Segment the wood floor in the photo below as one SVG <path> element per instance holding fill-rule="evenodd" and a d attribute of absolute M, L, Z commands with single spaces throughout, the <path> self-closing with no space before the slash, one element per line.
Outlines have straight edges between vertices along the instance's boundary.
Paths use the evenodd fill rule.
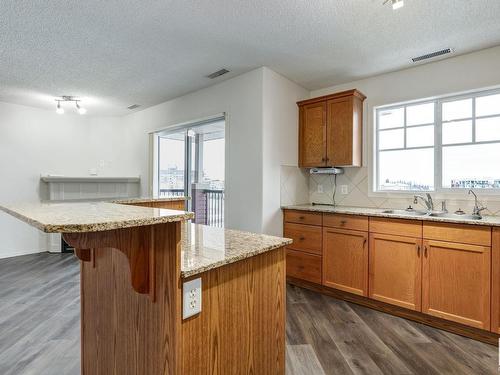
<path fill-rule="evenodd" d="M 320 374 L 498 374 L 498 348 L 409 321 L 294 287 L 289 285 L 287 292 L 287 374 L 321 375 Z M 71 255 L 51 255 L 44 253 L 0 260 L 0 375 L 78 375 L 80 363 L 79 324 L 79 266 L 76 258 Z"/>

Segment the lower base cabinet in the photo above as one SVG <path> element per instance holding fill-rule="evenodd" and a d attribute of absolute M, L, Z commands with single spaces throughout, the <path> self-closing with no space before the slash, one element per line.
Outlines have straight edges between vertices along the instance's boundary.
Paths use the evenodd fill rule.
<path fill-rule="evenodd" d="M 323 228 L 323 285 L 359 295 L 368 296 L 368 236 L 367 232 L 329 228 Z"/>
<path fill-rule="evenodd" d="M 422 312 L 435 316 L 478 328 L 490 330 L 490 283 L 491 251 L 490 247 L 442 241 L 424 240 L 423 276 L 422 283 Z"/>
<path fill-rule="evenodd" d="M 370 238 L 369 256 L 370 260 L 369 273 L 369 297 L 376 300 L 403 307 L 412 310 L 421 311 L 421 261 L 422 247 L 421 239 L 392 235 L 371 233 Z"/>
<path fill-rule="evenodd" d="M 286 274 L 289 276 L 308 281 L 319 284 L 321 284 L 322 276 L 322 265 L 321 256 L 310 254 L 300 251 L 286 249 Z"/>
<path fill-rule="evenodd" d="M 500 333 L 500 228 L 493 228 L 492 235 L 492 279 L 491 302 L 491 331 L 495 333 Z"/>

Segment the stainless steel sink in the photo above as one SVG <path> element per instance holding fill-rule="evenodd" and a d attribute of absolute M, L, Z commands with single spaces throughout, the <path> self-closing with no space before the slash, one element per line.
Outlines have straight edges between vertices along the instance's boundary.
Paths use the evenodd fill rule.
<path fill-rule="evenodd" d="M 416 210 L 392 209 L 384 209 L 380 213 L 391 215 L 391 214 L 395 215 L 412 216 L 426 216 L 424 215 L 435 217 L 450 218 L 454 219 L 475 220 L 481 220 L 482 216 L 467 214 L 461 214 L 449 213 L 437 211 L 431 212 Z"/>
<path fill-rule="evenodd" d="M 423 211 L 415 210 L 411 210 L 391 209 L 385 209 L 387 210 L 383 210 L 382 213 L 387 214 L 401 215 L 412 216 L 422 216 L 427 215 L 427 212 Z"/>

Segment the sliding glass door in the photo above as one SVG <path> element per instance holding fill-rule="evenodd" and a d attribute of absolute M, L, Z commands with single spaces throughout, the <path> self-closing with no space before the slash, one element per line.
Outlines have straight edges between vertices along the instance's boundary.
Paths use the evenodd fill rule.
<path fill-rule="evenodd" d="M 183 196 L 188 196 L 187 209 L 195 213 L 195 223 L 224 227 L 224 188 L 225 158 L 225 122 L 223 117 L 217 119 L 194 124 L 157 133 L 158 145 L 157 176 L 158 196 L 162 197 Z"/>

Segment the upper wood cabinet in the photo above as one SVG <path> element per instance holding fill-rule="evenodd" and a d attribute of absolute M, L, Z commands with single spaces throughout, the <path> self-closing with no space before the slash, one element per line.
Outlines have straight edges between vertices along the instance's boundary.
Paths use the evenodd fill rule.
<path fill-rule="evenodd" d="M 363 102 L 366 97 L 360 92 L 355 89 L 334 94 L 298 102 L 299 110 L 299 167 L 326 167 L 361 166 L 362 160 L 362 134 Z"/>
<path fill-rule="evenodd" d="M 478 328 L 490 330 L 490 268 L 491 264 L 490 247 L 442 241 L 424 240 L 423 274 L 422 279 L 422 312 Z"/>

